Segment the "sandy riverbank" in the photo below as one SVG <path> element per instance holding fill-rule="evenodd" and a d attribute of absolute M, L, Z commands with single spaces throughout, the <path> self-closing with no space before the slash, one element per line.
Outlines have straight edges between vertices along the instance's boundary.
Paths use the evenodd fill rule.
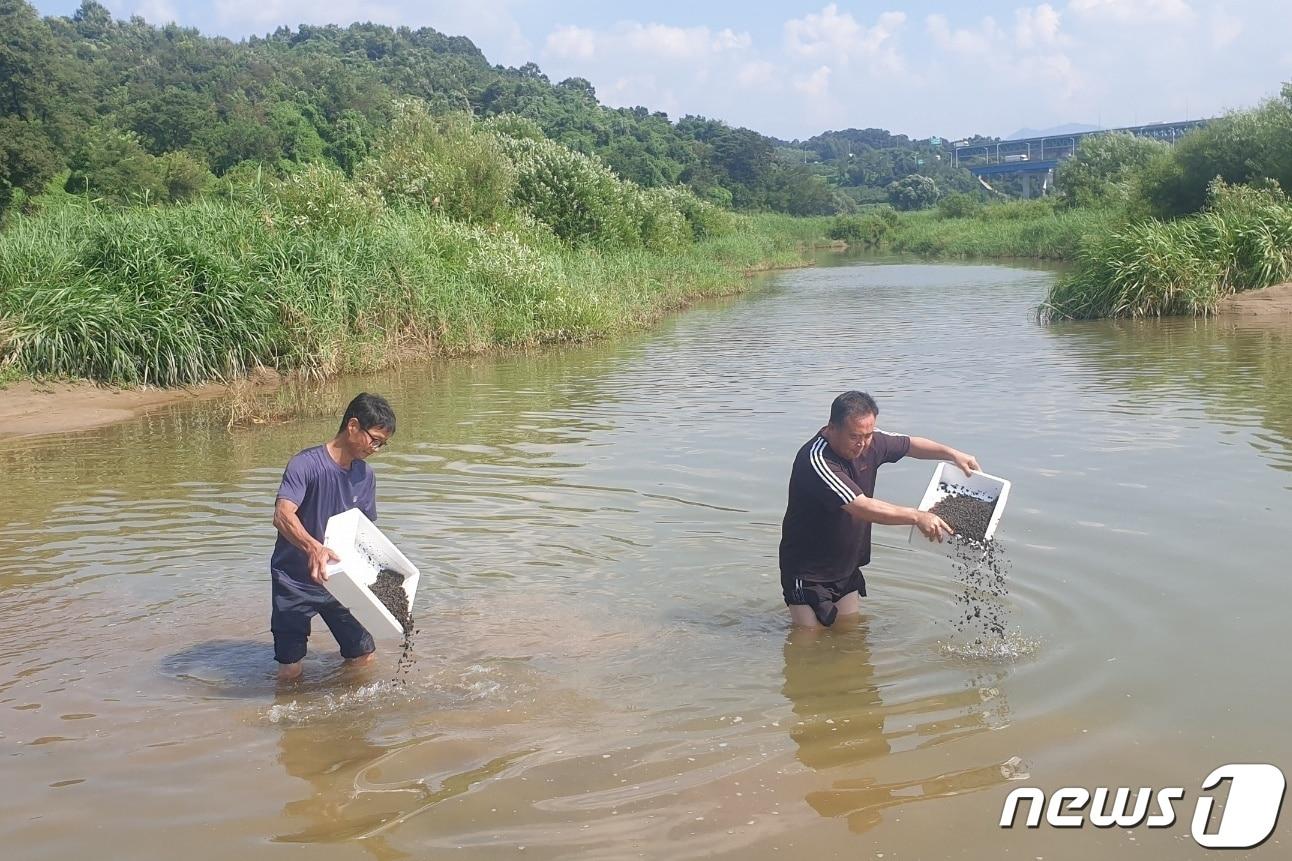
<path fill-rule="evenodd" d="M 1235 317 L 1249 317 L 1269 319 L 1276 318 L 1285 318 L 1292 324 L 1292 281 L 1263 289 L 1241 293 L 1221 302 L 1217 310 L 1218 316 Z"/>
<path fill-rule="evenodd" d="M 103 386 L 88 382 L 38 382 L 22 381 L 9 384 L 0 390 L 0 439 L 84 430 L 134 418 L 151 410 L 182 401 L 222 397 L 231 394 L 229 385 L 214 384 L 182 389 L 126 389 Z M 1261 290 L 1244 293 L 1224 301 L 1218 309 L 1218 315 L 1241 323 L 1246 321 L 1292 326 L 1292 281 Z M 256 380 L 257 387 L 273 387 L 276 377 L 270 373 Z"/>
<path fill-rule="evenodd" d="M 228 395 L 229 386 L 216 384 L 180 389 L 126 389 L 103 386 L 88 382 L 36 382 L 22 381 L 9 384 L 0 390 L 0 438 L 16 437 L 83 430 L 130 419 L 154 409 L 178 402 Z"/>

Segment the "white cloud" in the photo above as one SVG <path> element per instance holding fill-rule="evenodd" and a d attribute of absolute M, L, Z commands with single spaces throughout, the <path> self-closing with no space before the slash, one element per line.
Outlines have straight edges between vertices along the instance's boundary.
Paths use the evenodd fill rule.
<path fill-rule="evenodd" d="M 829 4 L 818 14 L 810 14 L 802 18 L 787 21 L 784 26 L 787 47 L 790 53 L 807 58 L 816 58 L 824 56 L 847 56 L 861 39 L 862 27 L 850 13 L 840 14 L 836 4 Z"/>
<path fill-rule="evenodd" d="M 749 46 L 751 40 L 747 34 L 738 34 L 729 29 L 714 32 L 706 27 L 685 28 L 653 24 L 644 25 L 633 22 L 621 25 L 617 30 L 618 41 L 630 50 L 644 57 L 670 61 L 698 60 L 717 53 L 740 50 Z"/>
<path fill-rule="evenodd" d="M 774 86 L 778 79 L 778 69 L 774 64 L 765 61 L 755 60 L 741 65 L 737 70 L 736 79 L 741 86 L 747 88 L 766 88 Z"/>
<path fill-rule="evenodd" d="M 827 94 L 829 90 L 831 71 L 829 66 L 822 65 L 814 70 L 808 75 L 795 80 L 795 89 L 804 94 L 813 97 L 821 97 Z"/>
<path fill-rule="evenodd" d="M 173 4 L 167 0 L 139 0 L 126 10 L 121 10 L 114 6 L 108 6 L 116 14 L 122 14 L 141 17 L 149 23 L 159 26 L 174 22 L 179 22 L 180 18 Z"/>
<path fill-rule="evenodd" d="M 775 70 L 753 56 L 751 36 L 730 28 L 686 27 L 623 20 L 604 30 L 565 25 L 551 31 L 544 42 L 543 65 L 557 78 L 572 74 L 592 80 L 602 101 L 613 106 L 643 105 L 671 114 L 697 112 L 697 106 L 685 104 L 676 93 L 694 92 L 708 82 L 720 82 L 720 92 L 733 87 L 733 82 L 746 86 L 760 85 L 775 78 Z"/>
<path fill-rule="evenodd" d="M 833 2 L 819 12 L 787 21 L 784 25 L 785 45 L 789 54 L 800 59 L 816 61 L 826 60 L 845 65 L 854 60 L 869 60 L 873 70 L 899 71 L 904 64 L 897 43 L 897 35 L 907 20 L 903 12 L 893 11 L 881 13 L 873 26 L 862 25 L 849 13 L 840 11 Z"/>
<path fill-rule="evenodd" d="M 1212 10 L 1209 29 L 1211 33 L 1211 41 L 1213 48 L 1219 49 L 1228 47 L 1242 34 L 1244 27 L 1243 21 L 1236 16 L 1230 14 L 1222 7 L 1217 7 Z"/>
<path fill-rule="evenodd" d="M 1061 14 L 1048 4 L 1042 4 L 1036 7 L 1026 7 L 1015 10 L 1015 43 L 1019 48 L 1026 49 L 1057 44 L 1060 39 Z"/>
<path fill-rule="evenodd" d="M 548 55 L 564 59 L 587 60 L 595 56 L 597 45 L 597 36 L 592 30 L 575 26 L 561 26 L 552 31 L 547 37 L 545 44 L 545 51 Z"/>
<path fill-rule="evenodd" d="M 961 28 L 954 29 L 945 15 L 934 14 L 927 16 L 925 22 L 927 31 L 937 46 L 945 51 L 962 55 L 991 55 L 997 52 L 999 43 L 1005 34 L 991 16 L 984 18 L 976 29 Z"/>
<path fill-rule="evenodd" d="M 719 54 L 742 51 L 750 47 L 751 39 L 747 33 L 738 33 L 730 29 L 714 31 L 706 27 L 683 28 L 652 23 L 621 22 L 609 30 L 600 31 L 574 26 L 559 26 L 546 37 L 544 52 L 548 57 L 564 60 L 573 59 L 587 60 L 596 57 L 607 59 L 618 58 L 635 62 L 698 62 Z"/>
<path fill-rule="evenodd" d="M 1102 18 L 1125 22 L 1130 21 L 1186 21 L 1194 18 L 1194 11 L 1187 0 L 1071 0 L 1069 7 L 1076 15 L 1092 18 Z"/>

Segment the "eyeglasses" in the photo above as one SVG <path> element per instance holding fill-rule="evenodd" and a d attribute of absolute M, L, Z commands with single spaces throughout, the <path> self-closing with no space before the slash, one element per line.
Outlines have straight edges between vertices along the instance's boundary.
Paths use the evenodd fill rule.
<path fill-rule="evenodd" d="M 374 436 L 366 429 L 360 427 L 360 429 L 367 437 L 371 446 L 374 451 L 379 450 L 388 444 L 389 440 L 387 439 L 381 439 Z"/>

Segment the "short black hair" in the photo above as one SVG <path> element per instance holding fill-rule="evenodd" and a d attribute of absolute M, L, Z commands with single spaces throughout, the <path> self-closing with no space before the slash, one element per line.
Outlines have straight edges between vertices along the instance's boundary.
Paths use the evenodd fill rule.
<path fill-rule="evenodd" d="M 393 436 L 396 429 L 396 421 L 394 412 L 387 400 L 379 395 L 361 392 L 348 405 L 341 421 L 339 432 L 344 431 L 351 417 L 357 419 L 362 429 L 383 428 Z"/>
<path fill-rule="evenodd" d="M 832 404 L 829 423 L 836 427 L 841 427 L 845 421 L 855 416 L 863 417 L 869 415 L 877 417 L 879 410 L 875 401 L 868 393 L 853 390 L 841 394 L 835 398 Z"/>

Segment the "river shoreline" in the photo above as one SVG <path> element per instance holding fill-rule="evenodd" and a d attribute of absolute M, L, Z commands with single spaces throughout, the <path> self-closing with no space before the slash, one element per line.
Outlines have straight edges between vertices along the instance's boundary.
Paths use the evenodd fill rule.
<path fill-rule="evenodd" d="M 212 383 L 186 388 L 134 388 L 107 386 L 88 381 L 36 381 L 22 380 L 0 387 L 0 440 L 82 431 L 130 420 L 154 410 L 182 402 L 206 400 L 233 396 L 235 385 L 223 383 Z M 1230 297 L 1220 304 L 1216 317 L 1292 326 L 1292 282 Z M 261 393 L 271 391 L 289 378 L 263 369 L 249 381 L 254 391 Z M 748 278 L 755 274 L 755 269 L 745 273 Z"/>

